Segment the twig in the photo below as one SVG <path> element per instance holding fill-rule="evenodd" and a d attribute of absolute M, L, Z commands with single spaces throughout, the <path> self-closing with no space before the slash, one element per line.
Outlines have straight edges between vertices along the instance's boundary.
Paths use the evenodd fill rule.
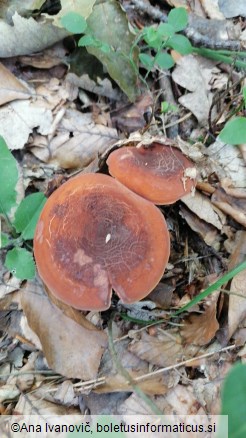
<path fill-rule="evenodd" d="M 198 360 L 213 356 L 215 354 L 231 350 L 233 350 L 237 346 L 234 344 L 227 347 L 222 348 L 222 349 L 192 358 L 164 368 L 161 368 L 157 370 L 143 375 L 135 378 L 134 380 L 138 382 L 139 382 L 146 379 L 147 378 L 160 374 L 170 370 L 178 368 L 182 366 L 187 366 L 188 364 Z"/>

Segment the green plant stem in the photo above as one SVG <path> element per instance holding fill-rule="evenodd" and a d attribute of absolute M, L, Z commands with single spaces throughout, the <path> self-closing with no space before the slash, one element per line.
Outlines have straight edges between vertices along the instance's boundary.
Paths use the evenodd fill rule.
<path fill-rule="evenodd" d="M 232 64 L 240 68 L 246 68 L 246 62 L 235 59 L 238 57 L 240 52 L 229 52 L 225 54 L 225 51 L 218 51 L 210 49 L 204 48 L 197 48 L 193 47 L 193 53 L 195 53 L 202 56 L 228 64 Z"/>
<path fill-rule="evenodd" d="M 148 405 L 154 414 L 159 415 L 163 415 L 163 413 L 153 402 L 150 397 L 149 397 L 143 392 L 130 375 L 122 365 L 119 360 L 115 349 L 114 344 L 112 330 L 113 321 L 115 316 L 115 313 L 113 313 L 109 321 L 108 327 L 109 349 L 112 359 L 116 366 L 116 367 L 121 375 L 125 378 L 128 383 L 132 388 L 137 395 Z"/>
<path fill-rule="evenodd" d="M 223 285 L 229 281 L 239 273 L 245 269 L 246 269 L 246 260 L 245 260 L 223 276 L 194 298 L 186 305 L 182 307 L 182 308 L 171 314 L 171 317 L 175 317 L 183 312 L 188 310 L 195 305 L 218 289 Z"/>

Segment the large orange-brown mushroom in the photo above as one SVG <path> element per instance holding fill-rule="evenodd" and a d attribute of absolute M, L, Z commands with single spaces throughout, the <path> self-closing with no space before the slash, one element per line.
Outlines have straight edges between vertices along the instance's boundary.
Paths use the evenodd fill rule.
<path fill-rule="evenodd" d="M 112 288 L 124 302 L 131 303 L 145 297 L 156 285 L 162 276 L 169 257 L 169 237 L 164 217 L 154 205 L 129 190 L 111 177 L 100 174 L 84 174 L 70 180 L 64 184 L 52 194 L 45 205 L 38 222 L 34 240 L 34 252 L 38 271 L 42 279 L 50 291 L 60 300 L 76 308 L 86 310 L 104 310 L 110 307 Z"/>
<path fill-rule="evenodd" d="M 123 147 L 112 152 L 107 159 L 110 174 L 127 187 L 136 193 L 158 205 L 172 204 L 183 196 L 191 191 L 194 186 L 194 179 L 189 176 L 187 169 L 195 171 L 194 166 L 181 151 L 169 144 L 164 145 L 159 143 L 154 143 L 146 148 L 142 146 L 140 148 L 132 147 Z"/>

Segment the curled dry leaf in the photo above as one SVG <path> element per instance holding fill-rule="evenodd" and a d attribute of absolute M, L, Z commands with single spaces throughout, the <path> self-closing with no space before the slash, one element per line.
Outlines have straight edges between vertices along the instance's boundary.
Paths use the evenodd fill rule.
<path fill-rule="evenodd" d="M 228 341 L 246 316 L 246 270 L 243 270 L 234 277 L 231 282 L 230 289 L 229 301 L 228 322 Z M 230 262 L 229 266 L 230 270 L 245 259 L 246 251 L 246 231 L 239 231 L 237 235 L 235 248 L 230 258 Z"/>
<path fill-rule="evenodd" d="M 204 304 L 205 310 L 202 314 L 190 314 L 185 320 L 184 325 L 181 330 L 181 334 L 186 344 L 193 344 L 201 346 L 208 344 L 212 340 L 215 335 L 216 331 L 220 328 L 216 317 L 217 299 L 218 301 L 219 292 L 215 292 L 207 298 Z"/>
<path fill-rule="evenodd" d="M 0 65 L 0 105 L 2 105 L 8 102 L 19 99 L 28 99 L 30 96 L 30 92 L 27 87 L 24 86 L 23 83 L 18 80 L 1 62 Z"/>
<path fill-rule="evenodd" d="M 215 227 L 204 220 L 200 219 L 196 214 L 192 213 L 189 209 L 182 205 L 181 205 L 180 209 L 180 213 L 183 218 L 184 218 L 192 230 L 196 232 L 203 239 L 207 245 L 211 246 L 217 250 L 219 249 L 220 241 L 220 235 Z"/>
<path fill-rule="evenodd" d="M 73 309 L 73 313 L 69 317 L 49 300 L 48 296 L 44 294 L 40 285 L 30 281 L 22 292 L 22 305 L 29 324 L 31 328 L 38 336 L 42 345 L 43 351 L 48 363 L 49 367 L 53 369 L 60 374 L 70 378 L 79 378 L 84 380 L 96 378 L 102 354 L 106 344 L 106 335 L 91 324 L 81 315 L 76 319 L 77 312 Z"/>
<path fill-rule="evenodd" d="M 40 107 L 39 103 L 27 101 L 16 101 L 6 105 L 0 109 L 0 135 L 2 135 L 11 150 L 20 149 L 27 143 L 29 135 L 36 127 L 38 132 L 44 135 L 49 134 L 52 124 L 53 117 L 51 111 L 44 107 Z"/>
<path fill-rule="evenodd" d="M 222 230 L 223 226 L 226 222 L 226 218 L 224 214 L 220 210 L 216 208 L 206 196 L 196 191 L 195 195 L 188 194 L 182 198 L 182 202 L 194 213 L 201 219 L 207 223 L 212 225 L 219 230 Z"/>
<path fill-rule="evenodd" d="M 88 165 L 97 157 L 101 154 L 112 144 L 117 141 L 118 137 L 116 130 L 105 126 L 93 123 L 92 113 L 84 113 L 74 110 L 67 110 L 65 114 L 57 128 L 57 132 L 56 136 L 49 143 L 48 139 L 43 138 L 44 144 L 35 146 L 31 148 L 32 153 L 41 160 L 64 168 L 82 168 Z"/>

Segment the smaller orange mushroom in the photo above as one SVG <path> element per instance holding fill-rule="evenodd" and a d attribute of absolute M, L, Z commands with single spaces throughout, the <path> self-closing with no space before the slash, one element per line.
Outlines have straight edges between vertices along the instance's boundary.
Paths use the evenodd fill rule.
<path fill-rule="evenodd" d="M 129 190 L 117 181 L 108 176 L 100 174 L 85 174 L 74 178 L 65 183 L 51 195 L 44 207 L 38 222 L 34 239 L 34 252 L 38 271 L 42 279 L 50 291 L 60 300 L 76 308 L 84 310 L 104 310 L 110 307 L 112 288 L 126 304 L 140 300 L 152 291 L 163 275 L 169 256 L 170 249 L 169 236 L 165 220 L 160 211 L 152 204 Z"/>
<path fill-rule="evenodd" d="M 179 150 L 170 144 L 154 143 L 146 148 L 142 146 L 138 148 L 134 147 L 123 147 L 112 152 L 107 159 L 110 174 L 131 190 L 157 205 L 171 204 L 190 192 L 195 186 L 194 178 L 195 168 L 191 161 Z"/>

